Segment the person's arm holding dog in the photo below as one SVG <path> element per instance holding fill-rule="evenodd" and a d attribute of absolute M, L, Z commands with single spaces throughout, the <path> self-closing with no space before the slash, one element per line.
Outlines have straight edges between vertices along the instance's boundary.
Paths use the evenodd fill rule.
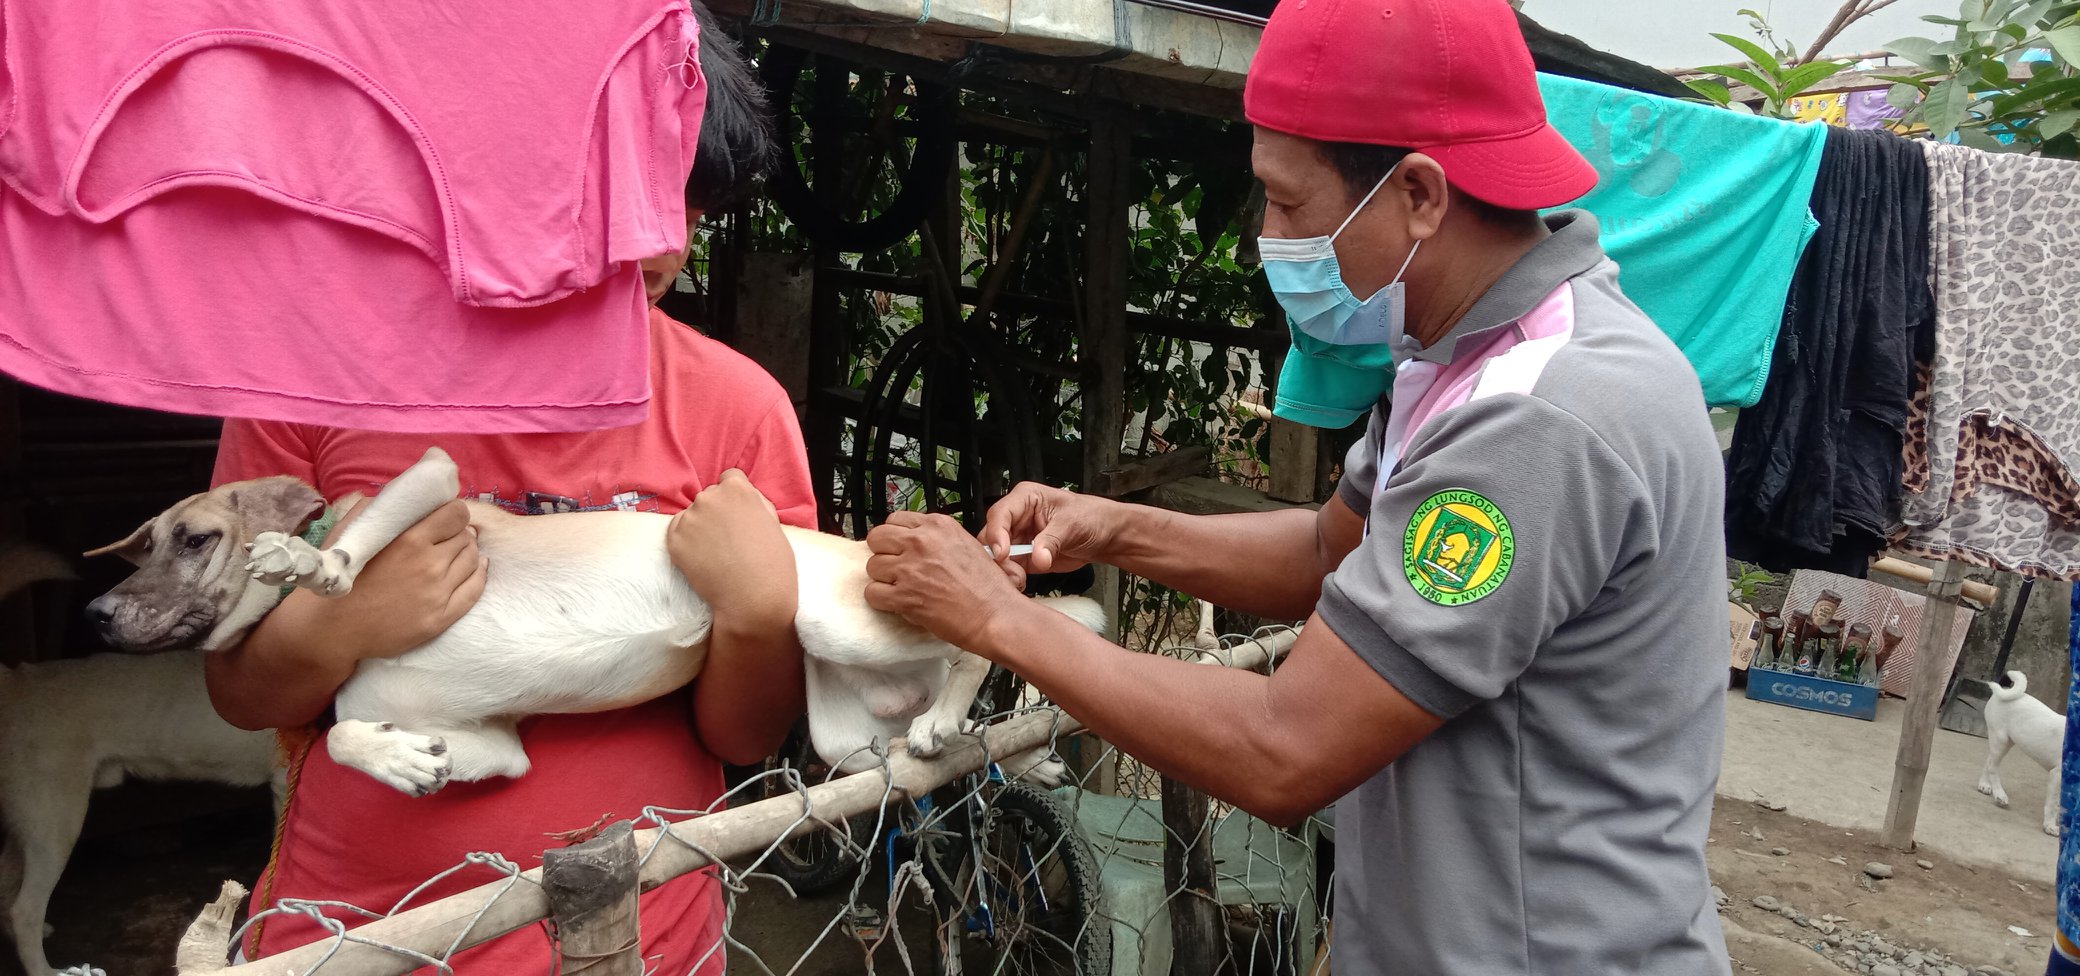
<path fill-rule="evenodd" d="M 298 587 L 239 642 L 205 656 L 206 681 L 213 706 L 228 723 L 250 730 L 298 727 L 319 719 L 362 659 L 397 656 L 434 638 L 463 616 L 483 592 L 487 564 L 477 548 L 465 505 L 458 501 L 447 504 L 410 529 L 371 559 L 348 594 L 331 599 Z M 310 461 L 264 426 L 236 420 L 225 423 L 214 481 L 219 483 L 272 474 L 289 474 L 314 482 Z M 346 512 L 325 539 L 328 544 L 367 502 L 351 498 L 340 501 Z"/>
<path fill-rule="evenodd" d="M 732 469 L 694 499 L 693 504 L 674 517 L 666 541 L 674 564 L 709 605 L 712 616 L 707 660 L 692 689 L 696 735 L 713 755 L 729 763 L 750 766 L 774 752 L 805 707 L 803 652 L 793 624 L 798 601 L 796 567 L 775 507 L 742 471 Z"/>

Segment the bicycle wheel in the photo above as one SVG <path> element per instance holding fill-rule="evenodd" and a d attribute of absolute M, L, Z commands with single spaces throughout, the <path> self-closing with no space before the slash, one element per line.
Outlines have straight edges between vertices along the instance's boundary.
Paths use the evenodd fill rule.
<path fill-rule="evenodd" d="M 972 809 L 965 819 L 967 828 L 941 840 L 929 854 L 953 907 L 953 937 L 946 939 L 941 971 L 949 975 L 974 973 L 1109 976 L 1112 968 L 1112 924 L 1099 912 L 1102 892 L 1096 858 L 1075 826 L 1073 812 L 1052 794 L 1023 783 L 1009 783 L 989 793 L 981 824 L 974 824 Z"/>
<path fill-rule="evenodd" d="M 940 197 L 959 146 L 953 127 L 956 94 L 949 89 L 912 77 L 851 64 L 775 43 L 760 57 L 765 84 L 778 106 L 779 144 L 786 148 L 768 180 L 767 189 L 784 214 L 812 240 L 848 252 L 868 253 L 892 246 L 917 231 L 931 205 Z M 846 165 L 845 186 L 836 192 L 838 212 L 827 210 L 804 170 L 817 138 L 838 140 Z M 809 123 L 818 100 L 830 100 L 823 107 L 847 131 L 814 132 Z M 811 63 L 832 76 L 812 87 L 799 84 Z"/>
<path fill-rule="evenodd" d="M 826 828 L 817 828 L 783 841 L 759 868 L 785 881 L 798 896 L 807 897 L 831 891 L 855 878 L 862 867 L 857 851 L 871 848 L 871 822 L 862 825 L 849 818 L 842 826 L 851 843 L 843 843 Z M 768 761 L 768 770 L 789 765 L 800 772 L 805 782 L 813 785 L 822 781 L 831 772 L 812 748 L 805 723 L 799 723 L 774 758 Z M 777 776 L 764 780 L 757 800 L 791 794 L 793 789 Z"/>

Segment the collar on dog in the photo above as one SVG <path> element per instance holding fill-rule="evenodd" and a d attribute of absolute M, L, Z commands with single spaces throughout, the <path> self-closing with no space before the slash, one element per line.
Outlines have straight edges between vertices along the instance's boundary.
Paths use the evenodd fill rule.
<path fill-rule="evenodd" d="M 338 520 L 339 514 L 334 507 L 328 506 L 320 515 L 311 522 L 301 537 L 314 547 L 322 547 L 324 540 Z M 285 599 L 296 587 L 292 584 L 281 586 L 281 596 Z"/>

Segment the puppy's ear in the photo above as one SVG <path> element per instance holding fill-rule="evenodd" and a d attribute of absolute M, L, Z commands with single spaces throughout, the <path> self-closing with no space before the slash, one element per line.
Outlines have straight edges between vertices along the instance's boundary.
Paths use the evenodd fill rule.
<path fill-rule="evenodd" d="M 110 554 L 118 555 L 134 565 L 141 565 L 156 523 L 156 517 L 145 522 L 128 536 L 120 541 L 83 553 L 85 558 L 94 558 Z"/>
<path fill-rule="evenodd" d="M 249 537 L 269 530 L 293 534 L 304 530 L 310 522 L 324 512 L 326 503 L 322 495 L 309 485 L 294 477 L 276 476 L 224 486 L 225 501 L 244 523 Z"/>

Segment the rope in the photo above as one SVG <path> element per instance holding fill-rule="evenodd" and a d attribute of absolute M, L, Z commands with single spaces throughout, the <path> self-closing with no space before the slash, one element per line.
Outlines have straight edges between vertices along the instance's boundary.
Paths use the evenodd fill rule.
<path fill-rule="evenodd" d="M 562 960 L 578 964 L 562 970 L 567 974 L 580 973 L 601 963 L 611 961 L 625 954 L 640 949 L 639 936 L 632 936 L 618 948 L 603 952 L 593 953 L 579 953 L 559 945 L 558 950 Z"/>
<path fill-rule="evenodd" d="M 275 904 L 274 893 L 276 872 L 285 838 L 288 816 L 311 745 L 315 740 L 309 727 L 293 730 L 276 730 L 277 746 L 288 753 L 287 771 L 280 814 L 276 818 L 260 891 L 254 902 L 257 906 Z M 252 925 L 245 951 L 247 958 L 259 958 L 264 917 Z M 291 743 L 292 736 L 301 738 L 301 748 Z"/>

